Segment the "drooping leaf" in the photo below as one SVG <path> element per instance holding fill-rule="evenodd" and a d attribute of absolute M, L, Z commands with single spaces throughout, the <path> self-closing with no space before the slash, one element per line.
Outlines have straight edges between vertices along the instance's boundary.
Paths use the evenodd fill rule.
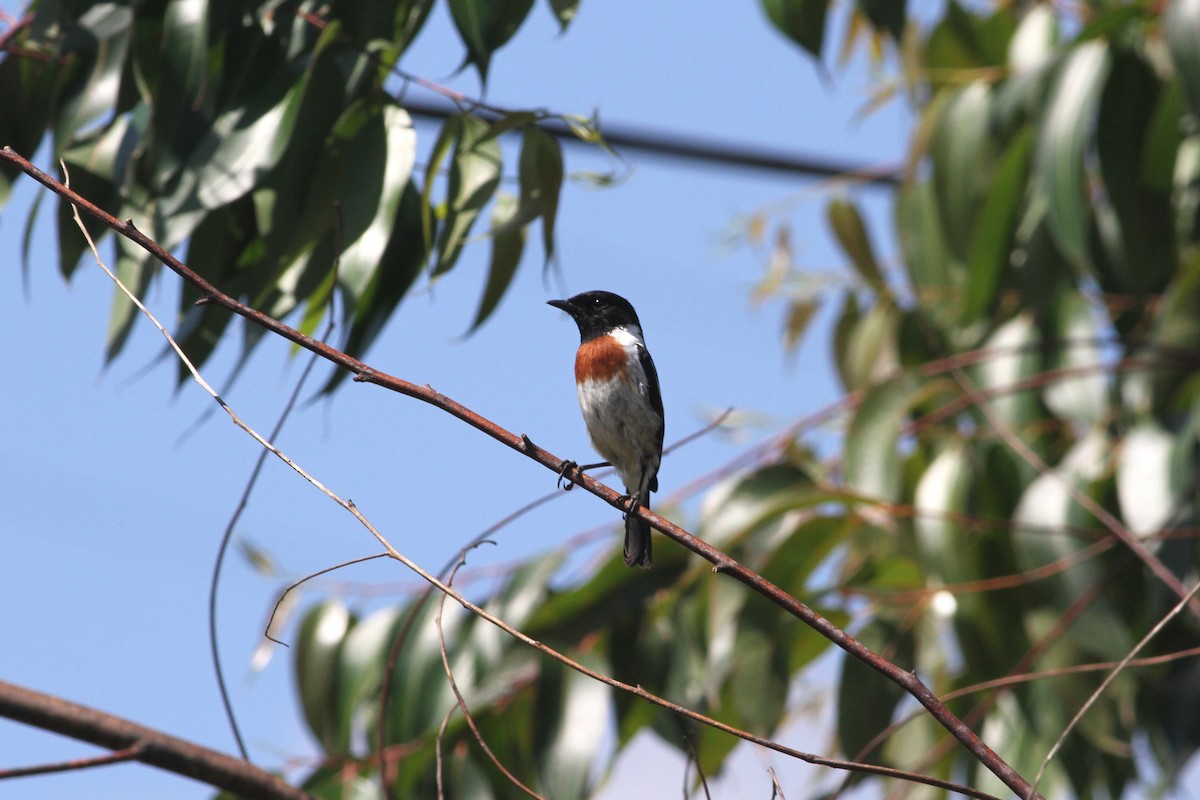
<path fill-rule="evenodd" d="M 1169 54 L 1175 68 L 1176 77 L 1183 86 L 1186 106 L 1194 119 L 1200 119 L 1200 0 L 1177 0 L 1167 5 L 1162 25 Z"/>
<path fill-rule="evenodd" d="M 415 134 L 407 111 L 390 104 L 385 104 L 380 108 L 361 107 L 365 115 L 345 147 L 341 185 L 338 192 L 341 202 L 345 248 L 341 255 L 338 270 L 339 282 L 357 316 L 364 310 L 362 302 L 383 263 L 383 256 L 391 240 L 399 214 L 401 199 L 409 183 L 415 158 Z"/>
<path fill-rule="evenodd" d="M 551 9 L 560 27 L 560 33 L 565 33 L 567 28 L 578 12 L 580 0 L 548 0 Z"/>
<path fill-rule="evenodd" d="M 70 145 L 77 133 L 104 115 L 116 102 L 131 36 L 132 9 L 116 3 L 99 3 L 89 8 L 80 19 L 77 27 L 69 35 L 80 44 L 67 71 L 71 76 L 61 88 L 54 128 L 56 141 L 60 149 Z"/>
<path fill-rule="evenodd" d="M 928 573 L 947 583 L 965 582 L 979 577 L 974 568 L 975 544 L 966 540 L 963 527 L 958 521 L 969 511 L 967 506 L 968 494 L 974 477 L 968 447 L 963 440 L 955 438 L 944 442 L 916 484 L 913 500 L 914 510 L 913 530 L 919 553 Z"/>
<path fill-rule="evenodd" d="M 966 323 L 973 323 L 983 318 L 990 304 L 995 303 L 1001 274 L 1010 261 L 1015 231 L 1027 182 L 1028 168 L 1033 139 L 1029 129 L 1023 129 L 1001 156 L 991 182 L 991 188 L 976 218 L 968 252 L 963 317 Z"/>
<path fill-rule="evenodd" d="M 834 199 L 829 202 L 826 210 L 828 222 L 845 254 L 849 257 L 851 264 L 859 275 L 873 290 L 880 291 L 886 285 L 880 268 L 875 256 L 871 241 L 861 214 L 853 202 L 843 199 Z"/>
<path fill-rule="evenodd" d="M 935 309 L 952 299 L 951 260 L 941 220 L 937 197 L 931 181 L 917 180 L 905 184 L 901 189 L 895 208 L 895 227 L 909 278 L 923 303 L 923 307 Z"/>
<path fill-rule="evenodd" d="M 574 670 L 556 667 L 543 671 L 543 686 L 539 693 L 538 714 L 543 739 L 539 746 L 540 782 L 547 796 L 568 799 L 589 797 L 592 780 L 591 775 L 602 741 L 595 733 L 600 725 L 607 720 L 611 702 L 611 688 Z M 579 654 L 577 659 L 586 666 L 601 673 L 607 672 L 607 665 L 597 652 L 592 651 Z"/>
<path fill-rule="evenodd" d="M 1156 295 L 1161 292 L 1175 269 L 1177 256 L 1173 232 L 1169 184 L 1158 188 L 1151 186 L 1147 168 L 1150 163 L 1151 144 L 1156 145 L 1159 160 L 1169 161 L 1157 169 L 1166 174 L 1174 167 L 1171 158 L 1177 148 L 1179 121 L 1176 115 L 1170 125 L 1175 134 L 1155 142 L 1151 140 L 1157 110 L 1164 95 L 1160 88 L 1161 83 L 1151 66 L 1138 55 L 1117 48 L 1112 54 L 1110 72 L 1101 97 L 1097 117 L 1096 150 L 1106 191 L 1102 199 L 1096 200 L 1099 214 L 1104 214 L 1110 205 L 1119 225 L 1119 244 L 1110 258 L 1118 284 L 1106 286 L 1109 290 L 1132 291 L 1140 296 Z"/>
<path fill-rule="evenodd" d="M 848 428 L 845 443 L 845 483 L 854 491 L 864 496 L 891 501 L 897 499 L 902 480 L 899 451 L 901 426 L 922 385 L 916 377 L 909 374 L 903 374 L 870 389 L 856 410 Z"/>
<path fill-rule="evenodd" d="M 494 137 L 488 136 L 488 124 L 477 117 L 465 116 L 461 119 L 454 148 L 447 191 L 447 206 L 441 234 L 437 243 L 437 262 L 432 272 L 434 278 L 448 272 L 455 264 L 466 242 L 467 237 L 476 219 L 498 187 L 501 173 L 501 155 L 499 143 Z"/>
<path fill-rule="evenodd" d="M 348 752 L 357 735 L 364 735 L 366 726 L 374 727 L 378 713 L 378 695 L 392 643 L 404 621 L 402 611 L 396 608 L 383 608 L 360 621 L 346 634 L 337 656 L 337 688 L 333 700 L 338 727 L 339 748 Z"/>
<path fill-rule="evenodd" d="M 825 31 L 825 20 L 829 4 L 828 0 L 759 0 L 769 20 L 779 32 L 811 54 L 815 58 L 820 59 Z"/>
<path fill-rule="evenodd" d="M 858 760 L 868 742 L 889 725 L 896 705 L 904 694 L 901 688 L 847 653 L 843 659 L 838 689 L 837 728 L 840 748 L 847 758 Z M 857 639 L 876 652 L 889 652 L 894 663 L 907 666 L 913 664 L 913 641 L 911 635 L 903 632 L 895 625 L 884 620 L 877 619 L 858 632 Z"/>
<path fill-rule="evenodd" d="M 473 64 L 479 72 L 481 81 L 486 84 L 491 55 L 510 40 L 532 8 L 533 0 L 513 0 L 498 3 L 491 0 L 449 0 L 449 6 L 453 20 L 460 37 L 467 49 L 467 62 Z"/>
<path fill-rule="evenodd" d="M 1063 370 L 1067 373 L 1056 378 L 1044 388 L 1043 397 L 1048 407 L 1060 416 L 1085 424 L 1094 425 L 1102 423 L 1108 411 L 1109 385 L 1103 366 L 1102 338 L 1103 332 L 1092 309 L 1080 294 L 1072 292 L 1063 294 L 1057 319 L 1057 335 L 1049 354 L 1048 365 L 1051 369 Z"/>
<path fill-rule="evenodd" d="M 792 301 L 786 313 L 783 332 L 785 347 L 790 350 L 794 350 L 800 342 L 813 319 L 820 307 L 820 299 L 814 296 L 798 298 Z"/>
<path fill-rule="evenodd" d="M 492 217 L 492 249 L 487 281 L 469 333 L 475 331 L 493 312 L 509 286 L 516 271 L 525 244 L 525 227 L 511 225 L 519 208 L 516 197 L 501 193 L 495 202 Z"/>
<path fill-rule="evenodd" d="M 906 0 L 856 0 L 856 5 L 876 29 L 887 33 L 898 43 L 903 40 L 906 22 Z"/>
<path fill-rule="evenodd" d="M 540 216 L 542 223 L 542 240 L 546 263 L 551 263 L 555 255 L 555 227 L 564 173 L 561 145 L 556 139 L 535 126 L 528 126 L 525 131 L 519 164 L 519 176 L 521 188 L 518 218 L 522 220 Z"/>
<path fill-rule="evenodd" d="M 1130 531 L 1136 535 L 1145 536 L 1156 533 L 1180 508 L 1181 497 L 1180 492 L 1188 479 L 1173 462 L 1174 438 L 1156 422 L 1145 420 L 1124 434 L 1121 441 L 1116 483 L 1123 518 Z"/>
<path fill-rule="evenodd" d="M 991 409 L 1005 424 L 1013 427 L 1020 434 L 1024 427 L 1040 417 L 1036 392 L 1020 387 L 1021 383 L 1038 372 L 1041 365 L 1037 343 L 1040 333 L 1028 314 L 1013 318 L 999 327 L 984 343 L 984 350 L 987 356 L 970 371 L 978 388 L 990 393 L 986 401 Z"/>
<path fill-rule="evenodd" d="M 137 296 L 142 296 L 155 274 L 157 262 L 143 249 L 124 237 L 117 237 L 117 259 L 114 271 L 120 281 Z M 135 305 L 124 292 L 114 289 L 106 339 L 106 357 L 110 362 L 123 346 L 139 313 Z"/>
<path fill-rule="evenodd" d="M 338 749 L 341 724 L 337 714 L 336 700 L 338 683 L 338 655 L 345 637 L 353 625 L 353 621 L 344 605 L 334 597 L 315 606 L 303 617 L 296 635 L 294 663 L 295 677 L 306 722 L 314 737 L 330 752 Z"/>
<path fill-rule="evenodd" d="M 1065 60 L 1046 102 L 1046 115 L 1040 126 L 1035 153 L 1036 191 L 1042 195 L 1047 205 L 1049 226 L 1057 244 L 1071 261 L 1081 266 L 1091 263 L 1087 243 L 1089 215 L 1089 190 L 1084 156 L 1094 128 L 1098 103 L 1107 78 L 1111 61 L 1108 44 L 1102 41 L 1090 41 L 1076 47 Z"/>

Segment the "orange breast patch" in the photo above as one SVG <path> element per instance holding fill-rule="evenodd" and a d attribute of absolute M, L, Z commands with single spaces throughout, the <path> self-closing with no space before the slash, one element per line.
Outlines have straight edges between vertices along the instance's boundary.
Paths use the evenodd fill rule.
<path fill-rule="evenodd" d="M 601 336 L 582 344 L 577 352 L 575 364 L 575 375 L 577 383 L 592 380 L 605 381 L 627 371 L 626 354 L 621 345 L 608 336 Z"/>

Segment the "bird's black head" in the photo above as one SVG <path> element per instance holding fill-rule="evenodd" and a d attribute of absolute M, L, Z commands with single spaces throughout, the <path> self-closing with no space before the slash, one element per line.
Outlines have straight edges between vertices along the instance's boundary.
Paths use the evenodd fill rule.
<path fill-rule="evenodd" d="M 606 334 L 616 328 L 629 328 L 635 325 L 640 336 L 641 326 L 635 310 L 629 302 L 616 294 L 604 291 L 589 291 L 574 296 L 566 300 L 552 300 L 547 303 L 569 313 L 577 324 L 583 341 Z"/>

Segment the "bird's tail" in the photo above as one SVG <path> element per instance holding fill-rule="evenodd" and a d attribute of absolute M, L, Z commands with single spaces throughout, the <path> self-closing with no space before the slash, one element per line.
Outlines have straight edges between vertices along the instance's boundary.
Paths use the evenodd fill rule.
<path fill-rule="evenodd" d="M 635 497 L 636 504 L 632 506 L 625 520 L 624 561 L 627 566 L 631 567 L 638 566 L 646 568 L 651 567 L 651 529 L 648 523 L 636 515 L 637 506 L 645 505 L 648 509 L 648 492 L 643 492 Z"/>

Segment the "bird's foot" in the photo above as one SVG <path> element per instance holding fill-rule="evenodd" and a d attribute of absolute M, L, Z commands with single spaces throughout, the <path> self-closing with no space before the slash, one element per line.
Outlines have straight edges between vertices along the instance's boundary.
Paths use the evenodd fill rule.
<path fill-rule="evenodd" d="M 563 462 L 558 474 L 556 484 L 556 488 L 560 488 L 564 491 L 569 491 L 574 488 L 576 482 L 566 476 L 566 472 L 576 469 L 578 466 L 577 462 L 571 460 L 567 460 Z"/>

